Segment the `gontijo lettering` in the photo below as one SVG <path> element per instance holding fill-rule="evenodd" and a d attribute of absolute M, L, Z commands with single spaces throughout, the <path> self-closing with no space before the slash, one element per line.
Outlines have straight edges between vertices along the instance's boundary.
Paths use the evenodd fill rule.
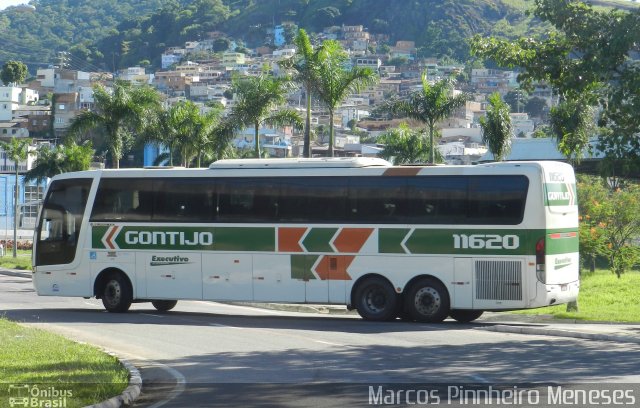
<path fill-rule="evenodd" d="M 125 233 L 125 243 L 131 245 L 186 245 L 190 246 L 207 245 L 213 245 L 213 232 L 201 232 L 195 231 L 187 233 L 183 231 L 140 231 L 132 230 Z"/>

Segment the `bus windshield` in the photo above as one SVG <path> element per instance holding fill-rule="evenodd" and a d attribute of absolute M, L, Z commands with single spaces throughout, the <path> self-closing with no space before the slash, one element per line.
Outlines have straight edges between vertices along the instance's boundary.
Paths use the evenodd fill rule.
<path fill-rule="evenodd" d="M 69 264 L 74 260 L 76 252 L 77 242 L 82 224 L 84 212 L 92 180 L 88 179 L 69 179 L 67 180 L 58 180 L 52 183 L 49 189 L 43 205 L 42 215 L 38 227 L 36 235 L 37 243 L 35 260 L 37 265 Z"/>

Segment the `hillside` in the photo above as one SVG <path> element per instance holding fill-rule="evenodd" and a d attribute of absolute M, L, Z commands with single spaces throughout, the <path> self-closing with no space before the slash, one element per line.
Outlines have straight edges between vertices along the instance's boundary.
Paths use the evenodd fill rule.
<path fill-rule="evenodd" d="M 66 62 L 72 68 L 88 70 L 100 68 L 110 70 L 129 65 L 146 64 L 157 65 L 160 52 L 168 46 L 181 45 L 184 41 L 203 38 L 208 31 L 220 30 L 252 47 L 263 44 L 269 28 L 283 22 L 291 22 L 311 32 L 317 32 L 328 26 L 362 24 L 373 34 L 385 34 L 392 45 L 397 40 L 415 40 L 420 56 L 448 56 L 461 60 L 467 59 L 467 38 L 476 33 L 509 37 L 547 31 L 539 23 L 524 14 L 531 2 L 524 0 L 406 0 L 398 1 L 376 0 L 86 0 L 32 0 L 36 7 L 35 12 L 19 12 L 13 7 L 0 13 L 0 36 L 4 39 L 0 48 L 0 65 L 11 58 L 21 60 L 34 67 L 58 62 L 59 52 L 68 52 Z M 598 0 L 599 5 L 607 0 Z"/>

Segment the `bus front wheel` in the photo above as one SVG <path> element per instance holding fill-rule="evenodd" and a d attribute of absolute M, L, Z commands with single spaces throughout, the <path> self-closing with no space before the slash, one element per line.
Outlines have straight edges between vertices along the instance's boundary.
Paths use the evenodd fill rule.
<path fill-rule="evenodd" d="M 480 310 L 454 310 L 456 309 L 450 311 L 449 316 L 455 320 L 460 323 L 468 323 L 473 321 L 479 318 L 484 312 Z"/>
<path fill-rule="evenodd" d="M 162 312 L 166 312 L 171 310 L 176 306 L 177 302 L 177 300 L 155 300 L 151 302 L 155 309 Z"/>
<path fill-rule="evenodd" d="M 435 279 L 431 278 L 424 278 L 415 282 L 410 288 L 405 298 L 405 310 L 412 316 L 415 321 L 426 323 L 438 323 L 443 321 L 449 313 L 450 302 L 448 292 L 442 283 Z"/>
<path fill-rule="evenodd" d="M 365 320 L 380 321 L 386 321 L 395 318 L 397 309 L 398 296 L 391 285 L 387 280 L 380 277 L 369 277 L 359 284 L 355 292 L 354 298 L 356 310 Z"/>
<path fill-rule="evenodd" d="M 104 306 L 107 311 L 117 313 L 122 313 L 127 311 L 132 303 L 133 293 L 131 285 L 127 279 L 120 273 L 114 273 L 107 278 L 103 288 L 101 299 Z"/>

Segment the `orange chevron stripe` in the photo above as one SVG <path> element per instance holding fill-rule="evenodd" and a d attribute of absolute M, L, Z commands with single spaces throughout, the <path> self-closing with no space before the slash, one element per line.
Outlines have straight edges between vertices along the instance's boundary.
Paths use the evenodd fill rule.
<path fill-rule="evenodd" d="M 283 252 L 304 252 L 304 249 L 300 246 L 299 242 L 302 237 L 307 230 L 307 228 L 301 227 L 296 228 L 278 228 L 278 251 Z"/>
<path fill-rule="evenodd" d="M 343 228 L 333 242 L 334 247 L 341 253 L 358 253 L 369 238 L 373 231 L 373 228 Z"/>
<path fill-rule="evenodd" d="M 353 255 L 342 255 L 338 256 L 332 255 L 323 256 L 317 265 L 314 270 L 321 280 L 352 280 L 347 270 L 355 258 Z"/>
<path fill-rule="evenodd" d="M 110 248 L 108 249 L 115 249 L 115 246 L 112 240 L 115 234 L 118 230 L 118 227 L 112 227 L 107 236 L 105 240 L 105 241 Z"/>

